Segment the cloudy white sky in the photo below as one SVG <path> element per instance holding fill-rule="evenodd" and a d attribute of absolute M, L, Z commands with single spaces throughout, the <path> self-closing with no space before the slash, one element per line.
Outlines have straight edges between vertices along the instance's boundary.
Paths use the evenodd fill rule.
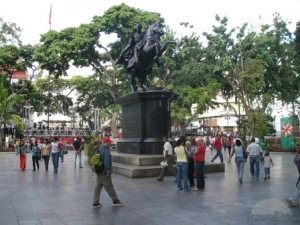
<path fill-rule="evenodd" d="M 284 19 L 292 21 L 291 30 L 294 30 L 296 21 L 300 20 L 300 16 L 299 12 L 300 6 L 300 0 L 205 0 L 207 1 L 199 0 L 169 1 L 165 0 L 71 0 L 12 0 L 6 1 L 2 0 L 0 10 L 0 16 L 6 21 L 15 22 L 23 29 L 22 36 L 23 43 L 35 44 L 39 42 L 40 34 L 46 33 L 49 29 L 48 18 L 49 18 L 50 4 L 52 4 L 52 29 L 56 30 L 60 30 L 68 27 L 77 26 L 83 23 L 89 23 L 94 15 L 101 15 L 109 8 L 114 5 L 118 5 L 124 3 L 130 6 L 142 9 L 147 11 L 158 12 L 165 18 L 166 23 L 178 33 L 183 35 L 188 34 L 189 30 L 181 28 L 179 22 L 189 22 L 194 25 L 196 33 L 200 34 L 204 31 L 210 31 L 211 27 L 214 22 L 215 14 L 229 17 L 229 21 L 232 26 L 239 26 L 244 22 L 257 23 L 259 16 L 261 16 L 263 21 L 267 23 L 271 21 L 272 13 L 279 12 Z"/>

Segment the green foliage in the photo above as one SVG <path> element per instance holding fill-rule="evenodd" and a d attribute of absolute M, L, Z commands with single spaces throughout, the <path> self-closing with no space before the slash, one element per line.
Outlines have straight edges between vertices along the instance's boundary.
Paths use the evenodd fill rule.
<path fill-rule="evenodd" d="M 190 98 L 192 102 L 197 102 L 198 104 L 196 113 L 201 114 L 205 111 L 210 108 L 213 108 L 219 104 L 213 100 L 215 100 L 221 87 L 221 84 L 217 83 L 210 83 L 205 87 L 199 87 L 190 91 L 188 98 Z"/>
<path fill-rule="evenodd" d="M 5 22 L 1 16 L 0 18 L 0 46 L 8 43 L 12 45 L 14 45 L 20 43 L 20 35 L 21 29 L 14 23 L 9 22 Z"/>
<path fill-rule="evenodd" d="M 12 80 L 12 76 L 15 71 L 26 71 L 28 67 L 34 71 L 36 70 L 33 59 L 33 54 L 35 47 L 30 45 L 22 45 L 20 38 L 20 34 L 21 30 L 15 23 L 5 22 L 0 16 L 0 74 L 2 74 L 1 79 L 5 87 L 9 88 L 9 93 L 18 93 L 28 86 L 28 82 L 19 83 L 16 89 L 13 85 L 11 81 Z"/>
<path fill-rule="evenodd" d="M 117 37 L 120 38 L 122 45 L 123 43 L 123 49 L 127 45 L 128 37 L 135 31 L 137 23 L 141 23 L 144 30 L 150 24 L 155 22 L 159 22 L 163 23 L 164 19 L 160 17 L 160 14 L 158 13 L 149 12 L 131 7 L 123 3 L 121 5 L 117 5 L 112 7 L 105 11 L 103 16 L 94 16 L 93 20 L 93 24 L 94 24 L 98 27 L 100 32 L 104 32 L 106 34 L 117 34 Z"/>
<path fill-rule="evenodd" d="M 15 94 L 10 94 L 9 91 L 1 81 L 0 83 L 0 125 L 7 123 L 12 123 L 18 129 L 22 131 L 24 130 L 24 125 L 22 121 L 22 119 L 17 113 L 15 110 L 14 106 L 21 102 L 23 98 L 19 95 L 14 93 Z M 2 132 L 0 132 L 0 148 L 2 145 Z"/>
<path fill-rule="evenodd" d="M 171 86 L 168 86 L 169 90 L 174 92 L 176 95 L 176 100 L 172 102 L 171 107 L 171 117 L 172 125 L 177 126 L 179 126 L 181 121 L 185 121 L 192 116 L 190 108 L 193 102 L 188 98 L 187 97 L 187 96 L 191 89 L 189 86 L 183 85 L 180 88 Z"/>

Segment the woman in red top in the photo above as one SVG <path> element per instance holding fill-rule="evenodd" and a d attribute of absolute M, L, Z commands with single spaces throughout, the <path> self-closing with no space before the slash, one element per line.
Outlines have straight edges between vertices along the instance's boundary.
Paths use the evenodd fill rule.
<path fill-rule="evenodd" d="M 204 173 L 205 152 L 205 148 L 204 141 L 200 138 L 197 142 L 198 146 L 197 150 L 194 153 L 194 159 L 196 166 L 195 165 L 196 171 L 196 178 L 197 176 L 196 188 L 193 190 L 196 191 L 204 190 L 205 186 Z"/>
<path fill-rule="evenodd" d="M 232 141 L 231 137 L 229 137 L 226 144 L 227 146 L 228 152 L 230 157 L 231 154 L 232 142 Z"/>

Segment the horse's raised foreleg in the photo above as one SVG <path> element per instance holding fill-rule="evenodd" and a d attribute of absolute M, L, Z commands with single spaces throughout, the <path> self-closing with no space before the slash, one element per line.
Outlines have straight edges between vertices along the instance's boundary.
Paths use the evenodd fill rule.
<path fill-rule="evenodd" d="M 143 50 L 145 51 L 143 52 L 150 52 L 154 47 L 156 50 L 156 56 L 159 52 L 160 50 L 159 46 L 160 48 L 160 45 L 156 43 L 155 43 L 151 45 L 146 45 Z"/>
<path fill-rule="evenodd" d="M 167 41 L 166 43 L 162 45 L 160 49 L 158 54 L 160 55 L 164 54 L 163 53 L 166 49 L 168 45 L 173 44 L 177 46 L 179 46 L 178 42 L 174 41 Z"/>

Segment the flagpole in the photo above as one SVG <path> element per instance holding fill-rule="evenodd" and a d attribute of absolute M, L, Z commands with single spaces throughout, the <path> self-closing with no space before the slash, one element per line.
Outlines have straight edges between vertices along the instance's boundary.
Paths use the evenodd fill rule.
<path fill-rule="evenodd" d="M 49 102 L 47 108 L 48 108 L 47 113 L 47 119 L 48 133 L 50 129 L 49 122 L 49 117 L 50 111 L 49 113 L 50 106 L 49 108 L 50 100 L 50 72 L 48 75 L 48 98 Z M 48 24 L 49 22 L 50 27 L 49 31 L 51 31 L 52 17 L 52 4 L 51 2 L 50 7 L 49 19 Z"/>
<path fill-rule="evenodd" d="M 50 29 L 51 31 L 52 17 L 52 4 L 50 4 L 50 8 L 49 21 Z"/>

